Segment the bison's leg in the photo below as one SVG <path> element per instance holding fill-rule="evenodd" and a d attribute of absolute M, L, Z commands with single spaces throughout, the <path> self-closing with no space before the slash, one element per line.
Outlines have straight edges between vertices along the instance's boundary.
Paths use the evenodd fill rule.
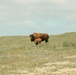
<path fill-rule="evenodd" d="M 39 43 L 41 44 L 41 40 Z"/>
<path fill-rule="evenodd" d="M 36 45 L 41 44 L 41 40 L 40 42 L 37 42 L 35 43 Z"/>
<path fill-rule="evenodd" d="M 48 41 L 48 39 L 45 39 L 45 43 L 49 42 Z"/>
<path fill-rule="evenodd" d="M 38 45 L 38 42 L 34 43 L 37 45 Z"/>

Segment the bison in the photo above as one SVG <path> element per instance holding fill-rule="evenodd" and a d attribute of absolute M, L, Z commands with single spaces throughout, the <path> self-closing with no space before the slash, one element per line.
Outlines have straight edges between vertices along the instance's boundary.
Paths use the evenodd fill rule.
<path fill-rule="evenodd" d="M 34 42 L 38 44 L 36 44 L 37 46 L 40 41 L 45 41 L 45 43 L 47 43 L 49 38 L 49 35 L 46 33 L 32 33 L 34 34 L 30 34 L 30 36 L 31 42 L 36 41 Z M 38 41 L 38 42 L 37 43 L 37 41 Z"/>

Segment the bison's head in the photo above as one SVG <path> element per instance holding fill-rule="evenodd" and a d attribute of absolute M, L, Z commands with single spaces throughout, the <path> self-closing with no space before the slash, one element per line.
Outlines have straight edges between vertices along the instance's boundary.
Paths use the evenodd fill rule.
<path fill-rule="evenodd" d="M 32 33 L 30 36 L 31 42 L 34 41 L 34 37 Z"/>

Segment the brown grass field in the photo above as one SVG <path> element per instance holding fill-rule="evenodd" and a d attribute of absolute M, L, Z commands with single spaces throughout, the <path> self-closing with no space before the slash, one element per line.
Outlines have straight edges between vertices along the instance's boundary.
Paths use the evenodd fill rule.
<path fill-rule="evenodd" d="M 36 46 L 34 42 L 31 42 L 29 37 L 27 36 L 0 36 L 0 75 L 76 75 L 76 32 L 72 32 L 70 33 L 66 33 L 58 35 L 50 35 L 49 41 L 46 45 L 45 42 L 43 42 L 37 46 Z"/>

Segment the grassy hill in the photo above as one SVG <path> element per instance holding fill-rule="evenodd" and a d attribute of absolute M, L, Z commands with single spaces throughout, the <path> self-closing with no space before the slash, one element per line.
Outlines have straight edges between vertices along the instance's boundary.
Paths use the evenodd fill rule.
<path fill-rule="evenodd" d="M 33 43 L 35 42 L 30 42 L 30 38 L 27 36 L 1 36 L 0 39 L 0 75 L 76 75 L 76 33 L 74 32 L 70 33 L 66 33 L 58 35 L 50 35 L 49 42 L 50 43 L 45 44 L 45 42 L 43 42 L 37 46 Z"/>

